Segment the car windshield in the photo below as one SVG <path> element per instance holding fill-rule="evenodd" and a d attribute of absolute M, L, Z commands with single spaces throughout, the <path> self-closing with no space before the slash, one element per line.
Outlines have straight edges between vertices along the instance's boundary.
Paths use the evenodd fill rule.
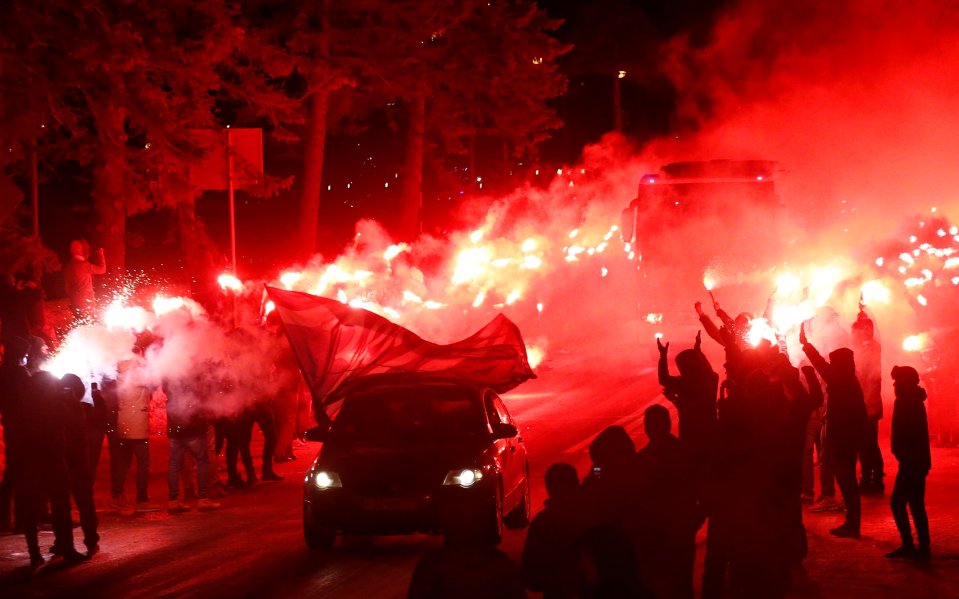
<path fill-rule="evenodd" d="M 478 435 L 488 432 L 484 413 L 479 395 L 471 389 L 441 386 L 424 386 L 416 388 L 394 388 L 386 390 L 377 390 L 357 395 L 347 399 L 333 425 L 332 434 L 337 437 L 348 436 L 355 439 L 372 440 L 407 439 L 412 438 L 425 439 L 455 437 L 465 435 Z"/>

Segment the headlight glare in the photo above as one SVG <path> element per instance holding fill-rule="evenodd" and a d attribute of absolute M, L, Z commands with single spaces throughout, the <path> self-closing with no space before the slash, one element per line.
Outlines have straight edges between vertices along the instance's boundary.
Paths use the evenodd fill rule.
<path fill-rule="evenodd" d="M 317 488 L 323 490 L 333 488 L 341 488 L 342 484 L 339 476 L 335 472 L 323 471 L 318 471 L 313 476 L 313 482 Z"/>
<path fill-rule="evenodd" d="M 483 478 L 483 472 L 479 469 L 459 469 L 448 472 L 443 484 L 446 486 L 456 485 L 465 488 L 471 487 Z"/>

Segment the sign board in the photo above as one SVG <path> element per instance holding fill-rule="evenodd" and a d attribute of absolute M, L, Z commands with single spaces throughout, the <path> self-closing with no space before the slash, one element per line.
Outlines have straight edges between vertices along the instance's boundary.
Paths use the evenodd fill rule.
<path fill-rule="evenodd" d="M 198 129 L 191 131 L 195 141 L 205 152 L 189 170 L 189 181 L 197 190 L 227 190 L 231 170 L 235 189 L 241 189 L 257 186 L 262 182 L 263 164 L 262 130 L 258 128 L 232 128 L 223 130 L 211 129 Z M 228 159 L 228 147 L 232 150 L 233 162 L 231 169 Z"/>

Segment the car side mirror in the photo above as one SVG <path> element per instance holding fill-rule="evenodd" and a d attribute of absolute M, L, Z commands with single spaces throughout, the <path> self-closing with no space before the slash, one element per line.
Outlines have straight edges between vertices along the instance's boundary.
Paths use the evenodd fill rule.
<path fill-rule="evenodd" d="M 502 422 L 493 424 L 493 435 L 494 439 L 507 439 L 516 437 L 519 433 L 518 429 L 514 425 Z"/>
<path fill-rule="evenodd" d="M 326 440 L 328 431 L 318 426 L 308 429 L 305 434 L 305 439 L 308 441 L 318 442 L 322 442 Z"/>

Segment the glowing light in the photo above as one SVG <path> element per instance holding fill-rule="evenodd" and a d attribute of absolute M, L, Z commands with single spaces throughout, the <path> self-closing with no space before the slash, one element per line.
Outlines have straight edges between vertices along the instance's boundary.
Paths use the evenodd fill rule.
<path fill-rule="evenodd" d="M 876 257 L 875 263 L 878 267 L 882 267 L 884 263 L 884 258 L 882 257 L 878 257 L 877 259 Z"/>
<path fill-rule="evenodd" d="M 622 79 L 626 77 L 626 71 L 622 70 L 619 70 L 617 75 L 619 79 Z"/>
<path fill-rule="evenodd" d="M 385 261 L 389 262 L 402 253 L 409 250 L 409 245 L 405 243 L 390 245 L 384 252 L 383 257 Z"/>
<path fill-rule="evenodd" d="M 147 328 L 150 322 L 150 315 L 146 310 L 141 307 L 135 306 L 134 307 L 124 306 L 120 300 L 114 300 L 107 308 L 103 316 L 103 322 L 108 329 L 115 329 L 141 332 Z"/>
<path fill-rule="evenodd" d="M 182 297 L 174 297 L 156 296 L 152 303 L 153 312 L 158 317 L 177 311 L 183 310 L 187 312 L 194 318 L 198 318 L 205 314 L 205 310 L 197 303 L 191 299 Z"/>
<path fill-rule="evenodd" d="M 527 353 L 527 360 L 531 369 L 535 369 L 542 363 L 545 353 L 542 349 L 536 346 L 528 345 L 526 349 Z"/>
<path fill-rule="evenodd" d="M 810 299 L 818 308 L 826 305 L 832 296 L 835 288 L 842 279 L 842 275 L 838 268 L 834 267 L 817 268 L 811 272 L 809 278 L 809 285 Z"/>
<path fill-rule="evenodd" d="M 662 322 L 663 318 L 663 314 L 659 313 L 650 313 L 646 315 L 644 320 L 648 323 L 653 324 L 657 324 Z"/>
<path fill-rule="evenodd" d="M 707 273 L 703 278 L 703 285 L 707 291 L 711 291 L 715 288 L 716 284 L 716 280 L 712 275 Z"/>
<path fill-rule="evenodd" d="M 521 251 L 525 253 L 529 253 L 535 250 L 537 246 L 536 241 L 532 238 L 528 238 L 522 243 L 521 247 Z"/>
<path fill-rule="evenodd" d="M 909 240 L 910 243 L 915 243 L 917 240 L 917 236 L 913 235 L 910 235 Z"/>
<path fill-rule="evenodd" d="M 292 290 L 295 284 L 301 280 L 302 280 L 303 276 L 302 272 L 289 271 L 284 273 L 280 276 L 280 280 L 281 284 L 285 286 L 287 290 Z"/>
<path fill-rule="evenodd" d="M 540 302 L 536 304 L 536 306 L 537 312 L 542 313 L 544 305 Z"/>
<path fill-rule="evenodd" d="M 872 280 L 863 284 L 860 288 L 861 295 L 864 303 L 868 305 L 879 303 L 884 304 L 888 304 L 890 300 L 890 291 L 880 280 Z"/>
<path fill-rule="evenodd" d="M 908 253 L 905 252 L 901 253 L 899 257 L 901 261 L 911 265 L 911 264 L 915 263 L 914 262 L 913 256 Z"/>
<path fill-rule="evenodd" d="M 515 289 L 507 296 L 505 304 L 510 305 L 515 303 L 521 296 L 521 290 Z"/>
<path fill-rule="evenodd" d="M 662 332 L 658 332 L 654 334 L 654 338 L 657 339 L 661 339 L 665 336 L 664 335 Z"/>
<path fill-rule="evenodd" d="M 577 261 L 579 255 L 585 252 L 585 248 L 578 246 L 572 246 L 567 249 L 567 255 L 565 260 L 569 262 Z"/>
<path fill-rule="evenodd" d="M 469 237 L 474 244 L 479 242 L 484 236 L 484 230 L 479 229 L 472 232 Z"/>
<path fill-rule="evenodd" d="M 460 252 L 457 257 L 451 282 L 455 285 L 475 280 L 485 269 L 486 265 L 490 263 L 491 259 L 490 250 L 484 247 L 477 248 L 468 248 Z"/>
<path fill-rule="evenodd" d="M 924 295 L 920 294 L 916 297 L 918 303 L 923 306 L 927 306 L 928 302 L 927 298 Z"/>
<path fill-rule="evenodd" d="M 929 341 L 927 333 L 920 333 L 920 334 L 908 336 L 903 340 L 902 347 L 904 351 L 911 352 L 919 352 L 925 350 Z"/>
<path fill-rule="evenodd" d="M 535 269 L 539 268 L 542 264 L 542 259 L 536 256 L 533 256 L 525 256 L 520 264 L 520 269 Z"/>
<path fill-rule="evenodd" d="M 411 302 L 419 304 L 423 304 L 423 300 L 419 296 L 412 292 L 408 290 L 404 290 L 402 293 L 403 301 L 407 302 Z"/>
<path fill-rule="evenodd" d="M 776 284 L 777 286 L 776 293 L 783 296 L 792 294 L 800 290 L 801 285 L 801 281 L 799 277 L 791 273 L 785 273 L 777 277 Z"/>
<path fill-rule="evenodd" d="M 276 308 L 275 304 L 272 300 L 268 300 L 264 306 L 264 310 L 263 315 L 266 316 L 273 312 Z"/>
<path fill-rule="evenodd" d="M 482 291 L 477 294 L 472 304 L 473 307 L 476 308 L 480 307 L 485 301 L 486 297 L 486 291 Z"/>
<path fill-rule="evenodd" d="M 904 280 L 904 285 L 908 288 L 916 287 L 922 285 L 926 282 L 924 278 L 911 277 Z"/>
<path fill-rule="evenodd" d="M 747 342 L 754 347 L 758 345 L 763 339 L 769 340 L 772 344 L 777 344 L 776 332 L 765 318 L 755 318 L 750 321 L 746 336 Z"/>
<path fill-rule="evenodd" d="M 222 273 L 217 280 L 222 290 L 227 290 L 235 292 L 239 292 L 243 291 L 244 287 L 243 283 L 234 275 L 227 273 Z"/>
<path fill-rule="evenodd" d="M 563 170 L 562 168 L 558 168 L 556 172 L 557 175 L 561 175 L 563 174 Z"/>
<path fill-rule="evenodd" d="M 579 232 L 579 229 L 575 229 L 570 232 L 568 236 L 570 239 L 574 239 L 578 236 Z"/>

